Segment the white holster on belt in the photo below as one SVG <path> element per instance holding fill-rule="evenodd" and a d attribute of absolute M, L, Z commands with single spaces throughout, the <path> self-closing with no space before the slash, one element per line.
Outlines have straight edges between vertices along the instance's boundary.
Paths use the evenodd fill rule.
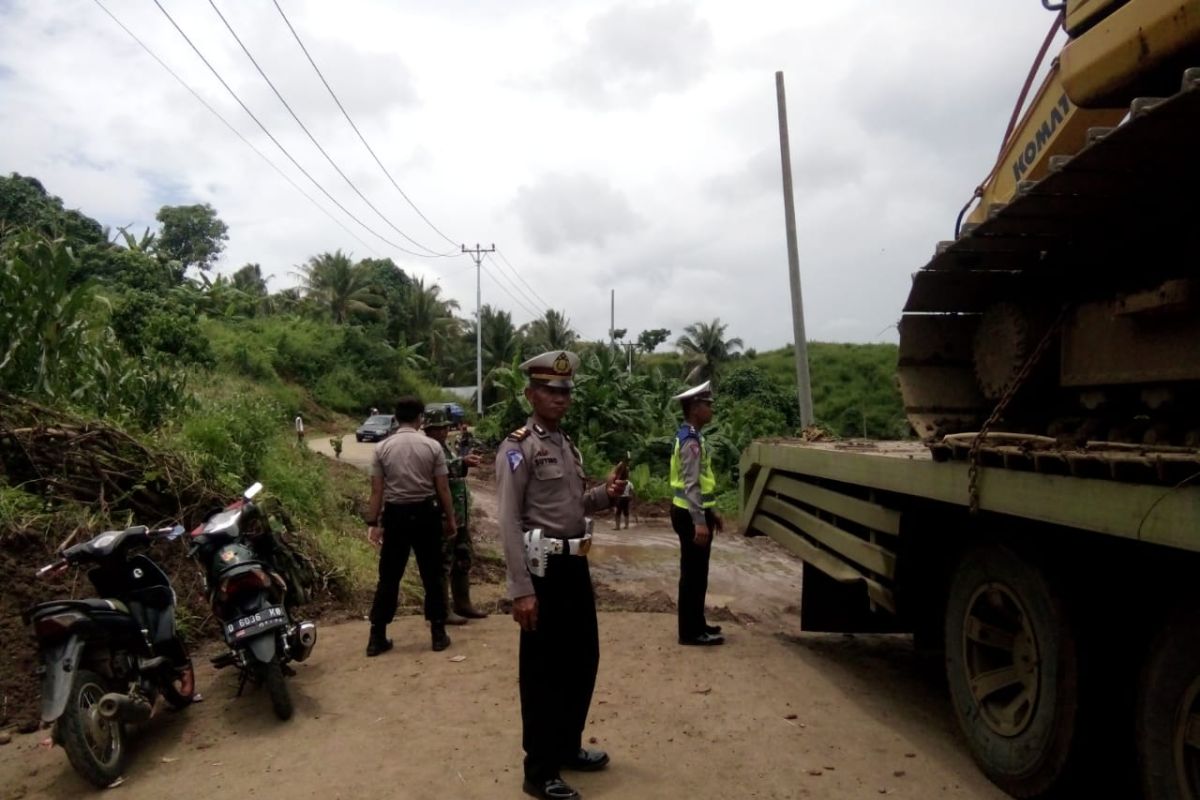
<path fill-rule="evenodd" d="M 585 536 L 567 539 L 546 536 L 541 528 L 531 530 L 523 533 L 527 568 L 532 576 L 544 577 L 548 555 L 585 555 L 589 552 L 592 539 L 592 521 L 589 517 L 586 521 Z"/>

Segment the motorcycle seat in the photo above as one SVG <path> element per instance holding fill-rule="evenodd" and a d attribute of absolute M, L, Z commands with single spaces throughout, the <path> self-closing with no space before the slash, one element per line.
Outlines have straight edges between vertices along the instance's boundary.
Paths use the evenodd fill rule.
<path fill-rule="evenodd" d="M 31 616 L 43 616 L 49 613 L 57 613 L 70 610 L 89 611 L 99 610 L 104 611 L 114 611 L 130 615 L 130 609 L 121 601 L 116 599 L 86 598 L 87 599 L 63 600 L 57 600 L 36 604 L 30 611 Z"/>

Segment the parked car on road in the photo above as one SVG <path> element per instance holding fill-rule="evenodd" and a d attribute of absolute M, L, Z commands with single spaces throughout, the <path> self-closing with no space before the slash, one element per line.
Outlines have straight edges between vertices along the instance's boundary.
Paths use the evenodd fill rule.
<path fill-rule="evenodd" d="M 357 442 L 372 441 L 380 441 L 388 437 L 398 429 L 399 425 L 394 415 L 373 415 L 366 419 L 362 425 L 356 430 L 356 438 Z"/>

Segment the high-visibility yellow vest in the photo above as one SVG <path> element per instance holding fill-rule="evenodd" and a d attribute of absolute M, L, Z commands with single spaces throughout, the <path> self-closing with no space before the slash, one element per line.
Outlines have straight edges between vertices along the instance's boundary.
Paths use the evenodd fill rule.
<path fill-rule="evenodd" d="M 711 463 L 711 455 L 707 445 L 699 431 L 685 423 L 676 433 L 670 465 L 669 483 L 673 491 L 672 504 L 685 510 L 691 507 L 686 498 L 685 491 L 685 484 L 681 468 L 680 451 L 682 444 L 691 437 L 699 442 L 701 450 L 701 463 L 699 481 L 703 508 L 715 507 L 716 501 L 716 482 Z"/>

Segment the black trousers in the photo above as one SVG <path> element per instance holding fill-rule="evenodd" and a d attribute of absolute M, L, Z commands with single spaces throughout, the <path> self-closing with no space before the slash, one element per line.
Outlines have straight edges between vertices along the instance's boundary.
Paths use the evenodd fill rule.
<path fill-rule="evenodd" d="M 549 556 L 545 576 L 532 578 L 538 602 L 537 629 L 520 633 L 519 676 L 526 778 L 536 781 L 558 776 L 560 762 L 579 751 L 594 689 L 599 659 L 599 643 L 594 594 L 586 556 Z"/>
<path fill-rule="evenodd" d="M 370 616 L 372 626 L 385 626 L 393 620 L 397 606 L 400 585 L 411 551 L 415 552 L 417 564 L 424 588 L 424 606 L 425 618 L 433 622 L 445 622 L 447 613 L 442 586 L 442 527 L 439 507 L 434 499 L 418 503 L 408 504 L 386 504 L 383 515 L 384 534 L 379 563 L 379 577 Z"/>
<path fill-rule="evenodd" d="M 705 546 L 697 545 L 694 540 L 695 526 L 688 511 L 672 505 L 671 514 L 672 525 L 680 540 L 680 574 L 678 590 L 678 636 L 682 639 L 694 638 L 704 633 L 706 623 L 704 609 L 708 582 L 709 564 L 712 540 Z M 715 535 L 713 512 L 705 510 L 705 519 L 710 531 Z"/>

